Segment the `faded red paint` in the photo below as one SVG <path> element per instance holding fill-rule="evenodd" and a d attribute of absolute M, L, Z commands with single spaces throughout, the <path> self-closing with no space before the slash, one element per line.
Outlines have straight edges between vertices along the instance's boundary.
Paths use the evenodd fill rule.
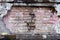
<path fill-rule="evenodd" d="M 54 15 L 52 17 L 49 17 L 52 14 L 51 11 L 48 9 L 47 8 L 13 7 L 6 17 L 4 18 L 4 21 L 6 23 L 6 25 L 10 30 L 13 30 L 13 32 L 17 30 L 17 28 L 19 28 L 19 27 L 14 27 L 15 24 L 13 24 L 8 21 L 13 17 L 16 17 L 16 15 L 20 16 L 23 19 L 25 17 L 25 18 L 29 19 L 29 15 L 28 15 L 31 10 L 30 9 L 33 9 L 34 12 L 33 12 L 35 14 L 36 17 L 36 20 L 40 20 L 38 21 L 39 24 L 46 24 L 47 25 L 47 24 L 53 24 L 56 23 L 57 20 L 58 20 L 57 14 L 54 13 Z M 43 18 L 49 18 L 47 20 L 43 20 Z M 27 11 L 26 13 L 25 11 Z M 19 13 L 21 13 L 20 15 Z M 40 10 L 38 11 L 38 10 Z M 37 22 L 37 21 L 36 21 Z M 40 23 L 39 22 L 40 22 Z M 27 30 L 27 29 L 26 30 Z M 45 30 L 44 31 L 45 31 Z"/>

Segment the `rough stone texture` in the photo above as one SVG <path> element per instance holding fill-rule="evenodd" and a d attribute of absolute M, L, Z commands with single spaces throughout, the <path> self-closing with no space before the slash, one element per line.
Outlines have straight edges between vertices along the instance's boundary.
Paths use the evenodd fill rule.
<path fill-rule="evenodd" d="M 53 33 L 54 31 L 54 27 L 53 26 L 56 22 L 58 19 L 57 14 L 54 13 L 54 15 L 50 12 L 52 11 L 47 8 L 38 8 L 24 7 L 12 7 L 10 12 L 8 12 L 8 14 L 4 19 L 4 21 L 8 29 L 11 29 L 9 30 L 13 33 L 17 33 L 16 34 L 28 32 L 35 33 Z M 36 20 L 32 23 L 35 23 L 34 27 L 35 25 L 35 29 L 33 30 L 28 31 L 29 26 L 27 26 L 27 22 L 28 23 L 32 20 L 30 14 L 29 16 L 30 13 L 35 14 L 35 17 L 32 19 Z M 51 18 L 51 16 L 52 16 L 52 17 Z"/>
<path fill-rule="evenodd" d="M 3 20 L 3 18 L 6 14 L 7 16 L 7 11 L 8 11 L 10 7 L 8 8 L 7 9 L 8 6 L 7 7 L 5 3 L 4 5 L 0 3 L 1 4 L 0 7 L 0 34 L 5 33 L 10 34 L 10 30 L 9 32 L 8 28 L 6 28 L 6 26 Z M 11 4 L 7 4 L 9 5 Z"/>
<path fill-rule="evenodd" d="M 38 9 L 34 9 L 38 12 L 35 12 L 36 18 L 36 23 L 35 21 L 36 25 L 35 23 L 36 27 L 35 32 L 37 33 L 44 33 L 42 34 L 49 33 L 54 33 L 54 29 L 53 25 L 57 22 L 58 19 L 57 14 L 51 15 L 54 14 L 50 12 L 52 11 L 46 8 L 40 8 Z M 51 16 L 52 16 L 52 17 L 51 18 Z M 36 31 L 37 31 L 38 32 L 36 32 Z"/>
<path fill-rule="evenodd" d="M 27 27 L 25 27 L 26 25 L 26 23 L 24 23 L 23 18 L 23 12 L 22 12 L 24 8 L 23 9 L 21 8 L 12 8 L 11 12 L 8 13 L 11 15 L 7 15 L 9 16 L 5 19 L 5 23 L 8 24 L 6 26 L 10 29 L 12 33 L 17 33 L 18 34 L 24 32 L 28 31 L 27 30 Z M 21 10 L 20 11 L 20 9 L 21 9 Z M 7 18 L 8 18 L 8 19 L 7 20 Z"/>

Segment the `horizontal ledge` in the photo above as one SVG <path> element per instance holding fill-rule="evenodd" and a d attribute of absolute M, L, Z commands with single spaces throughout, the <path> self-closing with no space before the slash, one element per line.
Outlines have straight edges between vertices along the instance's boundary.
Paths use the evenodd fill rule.
<path fill-rule="evenodd" d="M 48 3 L 28 3 L 30 4 L 22 3 L 12 3 L 14 7 L 15 6 L 54 6 L 54 4 Z"/>
<path fill-rule="evenodd" d="M 9 2 L 0 2 L 1 3 L 29 3 L 27 4 L 31 3 L 29 4 L 34 3 L 47 3 L 56 4 L 60 4 L 60 2 L 17 2 L 11 1 Z"/>

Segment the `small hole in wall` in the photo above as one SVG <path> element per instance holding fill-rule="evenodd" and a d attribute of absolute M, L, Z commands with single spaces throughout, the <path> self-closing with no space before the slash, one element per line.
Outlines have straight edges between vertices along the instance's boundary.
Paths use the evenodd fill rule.
<path fill-rule="evenodd" d="M 60 18 L 60 15 L 57 16 Z"/>
<path fill-rule="evenodd" d="M 0 15 L 1 15 L 1 14 L 0 13 Z"/>

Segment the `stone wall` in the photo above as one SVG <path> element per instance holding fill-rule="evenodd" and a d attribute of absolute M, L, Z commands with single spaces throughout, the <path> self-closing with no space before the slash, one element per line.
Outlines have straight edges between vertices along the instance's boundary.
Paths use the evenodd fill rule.
<path fill-rule="evenodd" d="M 28 32 L 35 33 L 53 33 L 54 32 L 54 28 L 53 25 L 57 22 L 58 18 L 56 13 L 55 11 L 53 16 L 52 10 L 48 9 L 50 8 L 41 7 L 37 8 L 33 7 L 12 7 L 10 11 L 9 11 L 7 16 L 5 18 L 4 16 L 4 21 L 6 25 L 7 28 L 10 29 L 11 32 L 14 33 L 18 33 L 16 34 Z"/>

